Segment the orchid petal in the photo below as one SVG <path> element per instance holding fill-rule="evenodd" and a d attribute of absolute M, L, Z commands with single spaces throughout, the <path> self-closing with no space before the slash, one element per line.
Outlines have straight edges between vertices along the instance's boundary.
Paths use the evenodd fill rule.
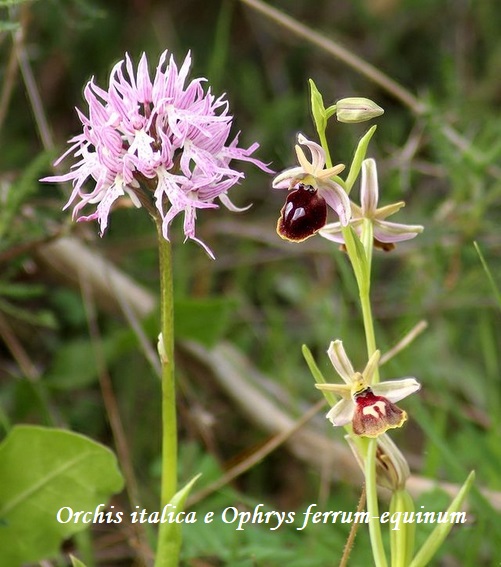
<path fill-rule="evenodd" d="M 345 383 L 351 385 L 355 372 L 350 360 L 349 359 L 344 348 L 342 341 L 336 340 L 331 342 L 327 352 L 331 362 L 339 376 L 343 379 Z"/>
<path fill-rule="evenodd" d="M 345 164 L 338 164 L 330 168 L 321 170 L 317 175 L 318 180 L 319 179 L 330 179 L 330 178 L 335 176 L 342 172 L 345 168 Z"/>
<path fill-rule="evenodd" d="M 298 156 L 298 160 L 302 167 L 306 165 L 305 170 L 315 176 L 324 168 L 326 162 L 324 149 L 318 144 L 308 139 L 303 134 L 298 134 L 298 144 L 305 145 L 309 148 L 311 155 L 311 164 L 307 161 L 303 151 L 299 146 L 296 146 L 296 152 Z M 302 155 L 303 161 L 300 158 L 300 154 Z"/>
<path fill-rule="evenodd" d="M 252 207 L 252 203 L 244 207 L 238 207 L 231 202 L 230 198 L 226 195 L 228 194 L 223 193 L 218 196 L 219 199 L 224 206 L 228 209 L 233 212 L 243 212 L 251 208 Z"/>
<path fill-rule="evenodd" d="M 380 351 L 376 350 L 372 355 L 369 360 L 362 374 L 364 379 L 365 383 L 370 384 L 373 376 L 375 372 L 378 367 L 380 358 Z"/>
<path fill-rule="evenodd" d="M 404 241 L 412 239 L 424 230 L 424 227 L 420 225 L 408 225 L 390 222 L 388 221 L 374 220 L 373 226 L 374 228 L 374 237 L 379 241 L 383 243 L 391 243 Z"/>
<path fill-rule="evenodd" d="M 309 174 L 313 174 L 314 170 L 314 169 L 312 165 L 307 159 L 304 152 L 300 146 L 296 144 L 295 149 L 298 161 L 301 167 L 302 171 Z"/>
<path fill-rule="evenodd" d="M 321 195 L 327 203 L 339 216 L 341 224 L 344 226 L 348 225 L 351 217 L 351 207 L 349 197 L 340 185 L 332 181 L 323 181 L 321 186 L 319 184 L 319 191 Z"/>
<path fill-rule="evenodd" d="M 332 241 L 339 244 L 344 244 L 344 238 L 342 234 L 342 226 L 340 222 L 335 223 L 331 223 L 318 231 L 318 234 L 324 238 Z"/>
<path fill-rule="evenodd" d="M 296 183 L 306 175 L 302 167 L 294 167 L 285 170 L 275 177 L 272 183 L 272 188 L 285 188 L 289 189 L 293 187 Z"/>
<path fill-rule="evenodd" d="M 330 420 L 334 426 L 342 426 L 348 424 L 352 420 L 355 409 L 354 403 L 350 400 L 342 399 L 333 406 L 326 415 L 326 418 Z"/>
<path fill-rule="evenodd" d="M 383 207 L 380 207 L 377 209 L 376 216 L 379 219 L 385 219 L 390 216 L 396 213 L 405 206 L 405 201 L 398 201 L 400 202 L 390 204 Z"/>
<path fill-rule="evenodd" d="M 351 386 L 347 384 L 331 383 L 316 383 L 315 386 L 318 390 L 332 392 L 339 396 L 347 399 L 351 399 Z"/>
<path fill-rule="evenodd" d="M 360 198 L 363 212 L 366 217 L 372 217 L 377 208 L 379 196 L 377 170 L 375 159 L 369 158 L 371 159 L 365 159 L 362 163 L 361 188 L 361 193 Z"/>
<path fill-rule="evenodd" d="M 404 378 L 404 379 L 381 382 L 372 386 L 371 387 L 375 395 L 384 397 L 391 402 L 396 402 L 420 390 L 421 386 L 419 382 L 414 378 Z"/>

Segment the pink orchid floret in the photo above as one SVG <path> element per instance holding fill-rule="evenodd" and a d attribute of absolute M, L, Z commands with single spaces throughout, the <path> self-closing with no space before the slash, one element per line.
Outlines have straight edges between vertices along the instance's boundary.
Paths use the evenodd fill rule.
<path fill-rule="evenodd" d="M 362 161 L 361 190 L 360 196 L 361 206 L 351 203 L 352 217 L 349 223 L 360 237 L 365 219 L 372 223 L 375 243 L 384 249 L 391 250 L 395 243 L 408 240 L 413 238 L 423 231 L 423 225 L 408 225 L 387 221 L 386 218 L 396 213 L 406 204 L 402 201 L 378 208 L 379 193 L 376 161 L 370 158 Z M 325 225 L 318 233 L 325 238 L 343 244 L 344 240 L 341 223 L 337 222 Z"/>
<path fill-rule="evenodd" d="M 268 173 L 273 173 L 263 162 L 251 156 L 259 146 L 256 142 L 247 148 L 238 147 L 238 135 L 229 140 L 233 117 L 229 113 L 229 106 L 224 94 L 217 99 L 208 88 L 205 92 L 202 83 L 207 79 L 197 78 L 186 83 L 192 60 L 189 52 L 179 70 L 172 56 L 166 51 L 161 55 L 153 80 L 151 80 L 146 55 L 142 55 L 136 71 L 128 54 L 111 71 L 108 90 L 101 89 L 92 78 L 85 88 L 84 95 L 89 107 L 89 116 L 77 110 L 84 131 L 69 140 L 70 148 L 55 162 L 56 166 L 70 154 L 78 160 L 68 173 L 45 178 L 41 181 L 58 182 L 73 182 L 73 191 L 64 209 L 73 206 L 73 217 L 80 221 L 99 220 L 101 236 L 107 228 L 110 209 L 118 198 L 127 195 L 135 206 L 145 206 L 154 214 L 160 216 L 163 236 L 168 240 L 171 221 L 179 214 L 184 213 L 184 237 L 198 241 L 212 257 L 210 249 L 194 235 L 197 209 L 217 208 L 216 198 L 231 211 L 241 211 L 230 200 L 227 191 L 244 178 L 244 174 L 230 166 L 232 160 L 248 161 Z M 88 216 L 81 215 L 81 211 L 88 205 L 97 205 L 96 210 Z M 94 182 L 94 186 L 87 192 L 84 187 L 87 181 Z"/>
<path fill-rule="evenodd" d="M 336 371 L 343 380 L 345 384 L 316 384 L 317 389 L 333 392 L 342 398 L 333 406 L 326 416 L 334 426 L 342 426 L 351 422 L 354 434 L 369 437 L 378 437 L 389 429 L 401 427 L 407 419 L 407 414 L 394 403 L 419 390 L 421 385 L 412 377 L 372 384 L 372 379 L 380 360 L 380 353 L 377 349 L 370 358 L 362 373 L 355 371 L 345 351 L 342 341 L 337 340 L 331 342 L 327 353 Z"/>

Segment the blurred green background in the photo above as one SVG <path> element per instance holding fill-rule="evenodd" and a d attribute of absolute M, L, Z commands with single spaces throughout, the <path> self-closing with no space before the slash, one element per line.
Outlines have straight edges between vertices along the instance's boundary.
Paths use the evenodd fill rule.
<path fill-rule="evenodd" d="M 190 49 L 194 60 L 192 76 L 206 76 L 214 93 L 227 93 L 243 147 L 259 141 L 258 157 L 279 171 L 296 163 L 293 148 L 297 131 L 315 137 L 309 110 L 308 78 L 313 78 L 328 105 L 345 96 L 367 96 L 385 108 L 367 155 L 378 160 L 381 204 L 406 200 L 398 221 L 426 225 L 424 234 L 374 258 L 373 304 L 379 346 L 384 353 L 423 318 L 429 328 L 384 368 L 383 378 L 415 375 L 423 385 L 421 393 L 403 404 L 411 417 L 406 427 L 394 435 L 418 476 L 460 484 L 472 468 L 477 472 L 476 491 L 470 498 L 469 523 L 455 528 L 433 564 L 443 566 L 497 565 L 501 559 L 500 501 L 477 490 L 501 491 L 500 300 L 474 246 L 476 241 L 495 282 L 500 282 L 501 100 L 501 11 L 497 1 L 404 0 L 274 1 L 270 4 L 376 67 L 426 106 L 425 112 L 404 103 L 395 91 L 373 81 L 361 68 L 350 65 L 238 1 L 48 0 L 2 9 L 0 129 L 0 416 L 3 436 L 16 422 L 64 426 L 115 447 L 102 392 L 103 375 L 111 380 L 142 502 L 151 511 L 158 506 L 160 427 L 159 382 L 146 354 L 155 348 L 158 314 L 125 317 L 119 301 L 103 300 L 79 272 L 60 274 L 43 248 L 63 236 L 74 238 L 124 272 L 154 300 L 158 292 L 155 228 L 145 212 L 122 207 L 113 212 L 107 234 L 100 240 L 96 224 L 75 225 L 62 209 L 69 189 L 38 184 L 38 179 L 51 172 L 50 164 L 80 127 L 73 107 L 85 109 L 81 90 L 92 75 L 105 88 L 111 67 L 128 52 L 136 62 L 145 50 L 153 70 L 158 55 L 167 47 L 180 62 Z M 354 284 L 345 255 L 318 236 L 302 244 L 285 243 L 274 232 L 284 193 L 271 190 L 271 177 L 245 164 L 246 180 L 229 194 L 237 205 L 253 204 L 247 213 L 201 211 L 196 232 L 216 252 L 214 262 L 193 242 L 184 244 L 180 219 L 173 224 L 176 308 L 180 352 L 178 361 L 181 474 L 184 481 L 202 470 L 200 489 L 260 448 L 273 433 L 242 410 L 183 344 L 191 340 L 211 349 L 228 342 L 246 357 L 248 364 L 268 378 L 257 386 L 294 419 L 320 398 L 300 351 L 306 343 L 328 379 L 336 379 L 325 354 L 329 341 L 340 337 L 357 366 L 364 367 L 365 346 Z M 184 566 L 326 566 L 338 564 L 350 525 L 314 525 L 301 532 L 287 525 L 273 532 L 265 524 L 238 530 L 221 522 L 205 525 L 185 526 Z M 260 502 L 269 510 L 303 510 L 314 501 L 324 510 L 355 510 L 361 488 L 358 483 L 329 482 L 325 471 L 282 446 L 237 479 L 193 506 L 201 513 L 233 506 L 251 510 Z M 122 526 L 95 528 L 86 543 L 95 565 L 138 565 L 130 529 Z M 347 163 L 367 126 L 333 123 L 328 130 L 334 161 Z M 369 537 L 360 529 L 352 555 L 352 565 L 370 565 Z M 424 493 L 416 505 L 439 510 L 447 506 L 447 496 Z M 339 442 L 342 435 L 323 422 L 322 411 L 310 427 Z M 35 109 L 29 82 L 34 80 L 42 104 Z M 433 526 L 417 526 L 421 542 Z M 146 341 L 142 345 L 132 323 L 142 327 Z M 128 510 L 125 492 L 115 502 Z M 72 540 L 67 548 L 80 551 L 83 544 Z M 67 565 L 63 552 L 55 564 Z M 19 23 L 12 33 L 6 22 Z"/>

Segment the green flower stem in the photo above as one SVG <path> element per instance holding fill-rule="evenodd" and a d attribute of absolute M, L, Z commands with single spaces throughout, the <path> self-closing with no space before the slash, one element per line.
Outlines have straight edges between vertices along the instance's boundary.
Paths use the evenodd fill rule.
<path fill-rule="evenodd" d="M 372 226 L 369 222 L 362 232 L 362 239 L 361 241 L 351 227 L 343 228 L 343 234 L 348 254 L 355 274 L 358 288 L 369 359 L 376 349 L 376 342 L 370 297 L 371 265 L 373 247 Z M 383 544 L 379 519 L 376 480 L 376 457 L 377 439 L 369 439 L 366 445 L 365 476 L 367 499 L 367 509 L 369 517 L 369 532 L 374 560 L 376 567 L 387 567 L 387 562 Z M 377 383 L 379 379 L 379 373 L 377 367 L 373 375 L 373 383 Z"/>
<path fill-rule="evenodd" d="M 370 288 L 371 272 L 373 249 L 373 226 L 370 219 L 364 219 L 362 229 L 361 241 L 364 249 L 367 263 L 367 281 L 360 286 L 359 290 L 361 307 L 365 332 L 368 357 L 370 358 L 377 348 L 375 334 L 370 297 Z M 373 375 L 372 383 L 376 385 L 379 381 L 379 370 L 377 366 Z"/>
<path fill-rule="evenodd" d="M 370 222 L 365 224 L 362 233 L 362 242 L 351 227 L 343 227 L 342 231 L 348 255 L 350 259 L 357 282 L 367 346 L 368 358 L 370 358 L 377 348 L 374 327 L 370 297 L 371 264 L 373 247 L 372 225 Z M 373 376 L 373 383 L 379 383 L 379 372 L 377 367 Z"/>
<path fill-rule="evenodd" d="M 391 563 L 391 567 L 407 567 L 410 563 L 413 555 L 416 524 L 415 522 L 398 524 L 398 529 L 390 529 Z M 413 513 L 415 509 L 413 500 L 409 493 L 403 488 L 398 488 L 393 493 L 391 498 L 389 511 L 391 516 L 396 514 L 400 517 L 407 513 Z"/>
<path fill-rule="evenodd" d="M 174 330 L 171 244 L 163 237 L 161 223 L 157 221 L 159 252 L 161 328 L 161 336 L 159 340 L 159 349 L 162 372 L 161 380 L 162 386 L 162 458 L 161 503 L 162 509 L 169 503 L 176 493 L 177 485 L 177 430 L 175 384 L 174 371 Z M 178 566 L 179 545 L 173 545 L 173 542 L 163 540 L 172 538 L 168 523 L 160 524 L 159 533 L 158 550 L 169 548 L 169 553 L 158 553 L 155 562 L 155 567 L 174 567 Z"/>
<path fill-rule="evenodd" d="M 379 519 L 378 501 L 376 483 L 376 458 L 377 438 L 368 440 L 366 457 L 365 462 L 365 477 L 366 487 L 367 509 L 369 520 L 369 531 L 375 567 L 387 567 L 387 562 L 383 544 Z"/>
<path fill-rule="evenodd" d="M 327 169 L 332 168 L 333 164 L 330 154 L 329 148 L 326 137 L 326 133 L 325 129 L 317 129 L 318 134 L 321 145 L 325 152 L 326 166 Z"/>
<path fill-rule="evenodd" d="M 376 343 L 372 312 L 369 290 L 365 293 L 360 293 L 360 300 L 366 339 L 366 344 L 369 359 L 376 350 Z M 379 370 L 377 366 L 373 375 L 372 384 L 377 384 L 379 381 Z"/>
<path fill-rule="evenodd" d="M 377 348 L 374 327 L 370 297 L 371 268 L 373 247 L 373 229 L 371 221 L 364 224 L 361 240 L 350 226 L 343 227 L 342 231 L 348 255 L 353 268 L 357 283 L 365 333 L 368 356 L 370 358 Z M 376 457 L 377 439 L 369 439 L 366 445 L 365 474 L 367 497 L 367 509 L 369 516 L 369 531 L 374 560 L 376 567 L 388 567 L 382 539 L 379 517 L 376 483 Z M 332 115 L 332 108 L 325 111 L 321 97 L 311 79 L 310 84 L 312 88 L 312 110 L 317 131 L 321 145 L 325 152 L 327 169 L 333 166 L 326 135 L 327 111 Z M 348 193 L 359 174 L 362 162 L 366 153 L 368 144 L 377 127 L 373 126 L 360 141 L 346 181 L 339 180 Z M 379 372 L 377 367 L 373 376 L 373 383 L 379 382 Z"/>

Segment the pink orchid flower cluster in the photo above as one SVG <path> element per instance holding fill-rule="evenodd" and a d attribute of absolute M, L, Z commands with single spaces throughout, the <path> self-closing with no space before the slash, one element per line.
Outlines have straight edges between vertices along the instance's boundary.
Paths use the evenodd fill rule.
<path fill-rule="evenodd" d="M 71 153 L 77 161 L 68 173 L 48 177 L 41 180 L 51 182 L 72 182 L 73 190 L 65 208 L 73 206 L 73 217 L 80 221 L 98 220 L 101 234 L 107 229 L 110 208 L 120 197 L 128 196 L 135 206 L 145 206 L 161 219 L 163 236 L 168 240 L 170 223 L 179 213 L 184 213 L 184 235 L 202 245 L 212 257 L 212 251 L 194 235 L 197 209 L 217 208 L 216 198 L 230 210 L 241 211 L 229 199 L 227 191 L 244 178 L 244 174 L 231 166 L 232 159 L 250 162 L 266 172 L 273 173 L 265 164 L 251 156 L 259 146 L 256 142 L 247 148 L 238 147 L 238 135 L 229 140 L 233 117 L 229 113 L 229 104 L 224 95 L 217 98 L 203 87 L 204 77 L 187 81 L 192 59 L 189 52 L 179 70 L 172 56 L 166 50 L 161 56 L 153 79 L 151 81 L 146 54 L 142 55 L 136 71 L 128 54 L 111 71 L 108 90 L 101 89 L 92 78 L 85 87 L 84 95 L 89 107 L 88 116 L 77 110 L 84 131 L 69 140 L 70 148 L 55 162 L 56 166 Z M 89 205 L 96 205 L 95 211 L 86 216 L 80 213 Z M 89 180 L 94 184 L 90 191 L 85 188 Z"/>

